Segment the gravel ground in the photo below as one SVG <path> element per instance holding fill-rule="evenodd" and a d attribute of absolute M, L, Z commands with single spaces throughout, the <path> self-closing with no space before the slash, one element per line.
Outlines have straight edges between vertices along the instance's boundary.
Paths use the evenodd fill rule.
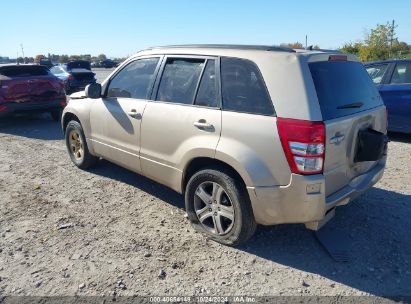
<path fill-rule="evenodd" d="M 21 117 L 17 119 L 4 119 L 0 121 L 0 295 L 107 295 L 252 295 L 373 295 L 387 297 L 411 294 L 411 162 L 411 136 L 395 136 L 389 146 L 389 157 L 385 177 L 375 187 L 352 203 L 338 208 L 335 218 L 326 227 L 348 237 L 350 258 L 346 263 L 335 262 L 317 241 L 313 233 L 305 229 L 303 225 L 283 225 L 259 228 L 254 238 L 242 248 L 229 248 L 208 240 L 193 230 L 184 215 L 182 196 L 158 184 L 105 161 L 100 161 L 97 167 L 89 171 L 81 171 L 71 164 L 66 152 L 59 125 L 46 116 L 40 117 Z M 66 229 L 57 229 L 61 224 L 71 224 Z"/>

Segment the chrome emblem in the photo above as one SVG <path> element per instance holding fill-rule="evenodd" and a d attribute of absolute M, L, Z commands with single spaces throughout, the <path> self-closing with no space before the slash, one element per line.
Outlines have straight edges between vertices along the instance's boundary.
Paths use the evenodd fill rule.
<path fill-rule="evenodd" d="M 341 132 L 337 132 L 334 137 L 331 138 L 330 141 L 331 144 L 339 145 L 345 138 L 345 135 L 340 133 Z"/>

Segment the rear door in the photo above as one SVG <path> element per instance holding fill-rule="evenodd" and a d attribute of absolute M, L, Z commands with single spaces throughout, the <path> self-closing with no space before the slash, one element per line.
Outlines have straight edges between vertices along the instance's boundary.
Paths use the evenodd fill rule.
<path fill-rule="evenodd" d="M 151 94 L 155 78 L 159 67 L 160 57 L 150 57 L 148 58 L 141 58 L 129 63 L 111 78 L 108 84 L 104 97 L 93 101 L 90 113 L 91 133 L 91 139 L 93 142 L 93 147 L 97 154 L 134 171 L 141 172 L 139 153 L 140 149 L 140 130 L 143 113 Z"/>
<path fill-rule="evenodd" d="M 355 177 L 365 173 L 375 166 L 378 161 L 355 162 L 355 156 L 357 148 L 358 134 L 360 130 L 371 129 L 386 134 L 386 111 L 378 91 L 361 63 L 353 61 L 330 61 L 309 62 L 310 69 L 316 90 L 326 130 L 326 154 L 324 166 L 324 174 L 326 181 L 326 196 L 330 195 L 347 185 Z"/>
<path fill-rule="evenodd" d="M 144 112 L 142 124 L 141 153 L 141 162 L 143 174 L 155 180 L 178 190 L 182 175 L 181 165 L 189 158 L 195 156 L 214 157 L 221 130 L 221 114 L 217 81 L 218 77 L 217 68 L 217 59 L 212 57 L 184 56 L 173 56 L 165 58 L 162 69 L 161 76 L 156 86 L 155 101 L 148 103 Z"/>
<path fill-rule="evenodd" d="M 381 85 L 380 90 L 381 95 L 388 110 L 388 118 L 389 120 L 388 127 L 390 131 L 405 132 L 411 132 L 411 62 L 399 62 L 396 63 L 391 76 L 388 80 L 386 84 Z"/>

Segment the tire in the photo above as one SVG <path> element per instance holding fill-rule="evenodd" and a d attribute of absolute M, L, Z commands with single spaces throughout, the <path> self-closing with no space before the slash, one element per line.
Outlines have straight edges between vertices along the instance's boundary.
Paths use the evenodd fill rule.
<path fill-rule="evenodd" d="M 256 224 L 251 206 L 251 202 L 244 186 L 231 175 L 229 171 L 217 168 L 212 168 L 199 171 L 192 176 L 188 182 L 185 193 L 185 204 L 188 217 L 193 226 L 196 230 L 205 234 L 211 239 L 224 245 L 235 246 L 242 244 L 252 237 L 256 229 Z M 233 218 L 232 222 L 230 218 Z"/>
<path fill-rule="evenodd" d="M 90 154 L 82 127 L 80 123 L 76 121 L 72 120 L 67 125 L 65 132 L 65 140 L 67 149 L 71 159 L 74 164 L 78 167 L 82 169 L 86 169 L 94 165 L 99 159 L 91 154 Z"/>
<path fill-rule="evenodd" d="M 60 109 L 55 109 L 51 111 L 50 110 L 50 114 L 53 120 L 58 122 L 61 121 L 62 111 L 64 110 Z"/>

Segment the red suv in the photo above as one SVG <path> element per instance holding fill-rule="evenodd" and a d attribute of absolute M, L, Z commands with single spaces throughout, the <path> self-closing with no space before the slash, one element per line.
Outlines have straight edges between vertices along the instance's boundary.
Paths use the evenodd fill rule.
<path fill-rule="evenodd" d="M 50 112 L 54 120 L 59 120 L 61 116 L 61 112 L 66 104 L 66 97 L 63 82 L 53 75 L 47 67 L 39 65 L 0 65 L 0 117 L 11 115 L 17 113 L 32 111 L 39 112 Z"/>

